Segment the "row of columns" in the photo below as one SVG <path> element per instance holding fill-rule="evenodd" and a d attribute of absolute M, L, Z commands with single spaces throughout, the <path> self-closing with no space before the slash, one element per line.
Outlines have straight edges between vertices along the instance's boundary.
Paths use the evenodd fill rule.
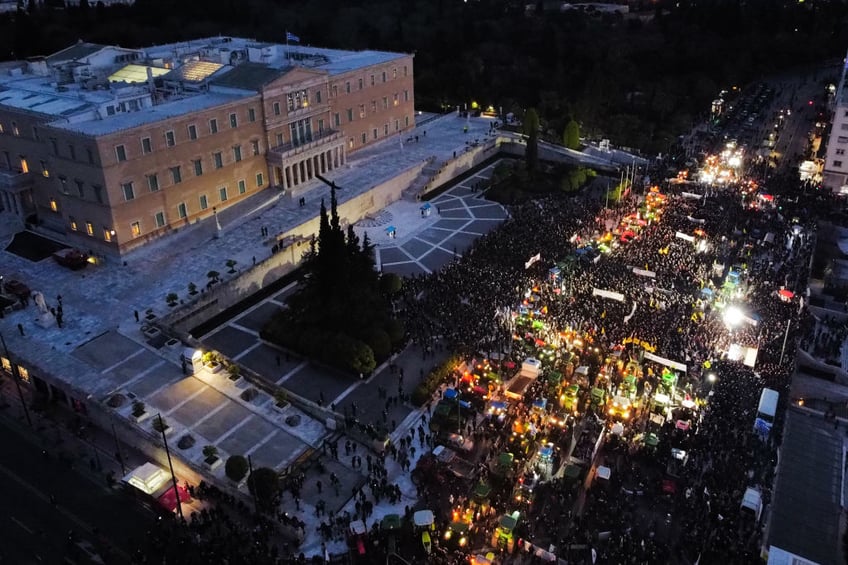
<path fill-rule="evenodd" d="M 285 190 L 297 186 L 314 178 L 316 174 L 324 174 L 329 171 L 344 165 L 345 159 L 343 148 L 339 146 L 306 158 L 285 167 L 281 174 L 278 175 L 278 182 Z"/>
<path fill-rule="evenodd" d="M 4 191 L 0 192 L 0 197 L 2 200 L 3 209 L 20 217 L 24 216 L 24 212 L 20 198 L 20 194 L 16 193 L 11 193 Z"/>

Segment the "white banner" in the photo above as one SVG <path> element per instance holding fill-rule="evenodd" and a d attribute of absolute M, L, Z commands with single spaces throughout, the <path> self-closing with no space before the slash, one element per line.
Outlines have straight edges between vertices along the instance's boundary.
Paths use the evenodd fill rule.
<path fill-rule="evenodd" d="M 666 358 L 661 357 L 649 352 L 644 352 L 644 358 L 648 359 L 677 370 L 685 373 L 687 370 L 687 366 L 684 364 L 670 360 Z"/>
<path fill-rule="evenodd" d="M 599 296 L 616 300 L 622 302 L 625 300 L 625 296 L 623 294 L 611 291 L 593 288 L 593 296 Z"/>
<path fill-rule="evenodd" d="M 596 255 L 592 262 L 596 264 L 600 261 L 601 256 L 600 254 Z"/>
<path fill-rule="evenodd" d="M 681 195 L 686 198 L 695 199 L 700 199 L 703 197 L 700 195 L 688 192 L 682 192 Z"/>
<path fill-rule="evenodd" d="M 689 242 L 694 242 L 695 238 L 694 237 L 689 235 L 682 232 L 676 232 L 676 234 L 675 234 L 677 238 L 683 239 Z"/>
<path fill-rule="evenodd" d="M 540 261 L 541 259 L 541 255 L 542 254 L 538 253 L 536 255 L 531 257 L 525 264 L 525 269 L 529 269 L 534 263 Z"/>
<path fill-rule="evenodd" d="M 652 271 L 635 268 L 633 268 L 632 271 L 634 274 L 652 278 L 656 278 L 656 273 Z"/>
<path fill-rule="evenodd" d="M 704 219 L 700 219 L 689 216 L 687 216 L 687 219 L 692 222 L 700 224 L 706 224 L 706 220 Z"/>

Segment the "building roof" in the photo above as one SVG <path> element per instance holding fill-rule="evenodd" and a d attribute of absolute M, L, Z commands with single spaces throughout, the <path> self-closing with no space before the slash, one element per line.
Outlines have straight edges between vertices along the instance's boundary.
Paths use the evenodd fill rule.
<path fill-rule="evenodd" d="M 105 45 L 83 42 L 80 40 L 77 44 L 73 45 L 46 57 L 47 63 L 56 63 L 66 61 L 74 61 L 84 58 L 101 50 L 108 46 Z"/>
<path fill-rule="evenodd" d="M 172 70 L 163 76 L 164 80 L 168 81 L 198 83 L 206 80 L 224 67 L 224 64 L 207 61 L 190 61 L 177 68 Z"/>
<path fill-rule="evenodd" d="M 842 432 L 820 418 L 803 413 L 791 407 L 787 412 L 771 510 L 768 544 L 821 564 L 839 564 L 840 528 L 839 524 L 842 506 L 843 458 L 843 447 Z"/>
<path fill-rule="evenodd" d="M 181 117 L 191 112 L 203 110 L 228 104 L 249 96 L 249 92 L 244 94 L 210 92 L 195 95 L 136 111 L 117 114 L 106 118 L 75 123 L 71 122 L 57 121 L 48 124 L 49 126 L 92 136 L 106 135 L 157 122 Z"/>
<path fill-rule="evenodd" d="M 0 105 L 7 106 L 15 109 L 56 116 L 69 116 L 89 109 L 93 107 L 88 97 L 81 97 L 78 93 L 66 92 L 60 92 L 41 76 L 33 81 L 31 76 L 29 80 L 19 81 L 13 84 L 7 85 L 0 84 Z M 100 97 L 107 101 L 111 96 L 102 93 Z"/>
<path fill-rule="evenodd" d="M 260 63 L 251 63 L 247 62 L 237 66 L 228 71 L 217 76 L 213 79 L 212 83 L 219 86 L 256 91 L 260 91 L 263 86 L 282 76 L 293 67 L 273 68 Z"/>
<path fill-rule="evenodd" d="M 109 76 L 108 81 L 113 82 L 140 83 L 146 83 L 148 79 L 148 68 L 154 78 L 168 74 L 170 71 L 164 68 L 152 66 L 135 64 L 129 64 Z"/>
<path fill-rule="evenodd" d="M 291 61 L 327 71 L 331 76 L 345 73 L 370 66 L 389 62 L 407 56 L 403 53 L 388 52 L 371 50 L 357 51 L 349 51 L 316 47 L 305 45 L 284 45 L 282 50 L 286 57 L 285 61 L 288 65 Z M 311 64 L 308 58 L 311 54 L 315 58 L 316 63 Z M 321 62 L 322 58 L 327 62 Z"/>

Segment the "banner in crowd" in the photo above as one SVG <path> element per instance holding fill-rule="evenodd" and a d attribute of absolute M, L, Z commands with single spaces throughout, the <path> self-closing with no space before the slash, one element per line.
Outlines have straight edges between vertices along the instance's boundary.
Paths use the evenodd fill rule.
<path fill-rule="evenodd" d="M 648 277 L 652 278 L 656 278 L 656 272 L 641 269 L 633 267 L 632 271 L 634 274 Z"/>
<path fill-rule="evenodd" d="M 644 358 L 648 359 L 669 367 L 676 370 L 681 371 L 685 373 L 687 370 L 687 365 L 667 359 L 654 354 L 649 352 L 644 353 Z"/>
<path fill-rule="evenodd" d="M 675 236 L 678 238 L 685 240 L 689 242 L 694 242 L 695 238 L 693 236 L 686 234 L 682 232 L 676 232 Z"/>
<path fill-rule="evenodd" d="M 624 339 L 622 342 L 623 345 L 632 344 L 642 347 L 645 351 L 652 352 L 656 352 L 656 347 L 652 345 L 648 342 L 632 336 Z"/>
<path fill-rule="evenodd" d="M 537 254 L 531 257 L 530 258 L 525 264 L 525 269 L 529 269 L 533 264 L 541 260 L 541 255 L 542 254 L 538 253 Z"/>
<path fill-rule="evenodd" d="M 756 364 L 758 355 L 758 348 L 747 347 L 739 344 L 731 344 L 727 351 L 727 359 L 740 362 L 749 367 L 754 368 Z"/>
<path fill-rule="evenodd" d="M 625 296 L 623 294 L 611 291 L 599 289 L 595 287 L 593 290 L 593 296 L 599 296 L 616 300 L 622 302 L 625 300 Z"/>
<path fill-rule="evenodd" d="M 702 197 L 703 196 L 694 193 L 686 192 L 682 192 L 681 194 L 684 198 L 697 199 L 701 199 Z"/>
<path fill-rule="evenodd" d="M 700 219 L 689 216 L 687 216 L 687 219 L 692 222 L 700 224 L 706 224 L 706 220 L 704 219 Z"/>

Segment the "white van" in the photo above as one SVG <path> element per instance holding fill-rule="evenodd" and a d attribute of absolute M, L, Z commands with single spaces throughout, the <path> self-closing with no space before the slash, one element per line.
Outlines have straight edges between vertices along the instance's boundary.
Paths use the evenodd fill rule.
<path fill-rule="evenodd" d="M 762 496 L 760 491 L 753 487 L 748 487 L 745 492 L 740 507 L 741 513 L 751 515 L 757 523 L 760 521 L 762 510 Z"/>
<path fill-rule="evenodd" d="M 754 424 L 754 430 L 763 436 L 768 436 L 774 423 L 779 397 L 779 393 L 773 389 L 765 388 L 762 391 Z"/>

